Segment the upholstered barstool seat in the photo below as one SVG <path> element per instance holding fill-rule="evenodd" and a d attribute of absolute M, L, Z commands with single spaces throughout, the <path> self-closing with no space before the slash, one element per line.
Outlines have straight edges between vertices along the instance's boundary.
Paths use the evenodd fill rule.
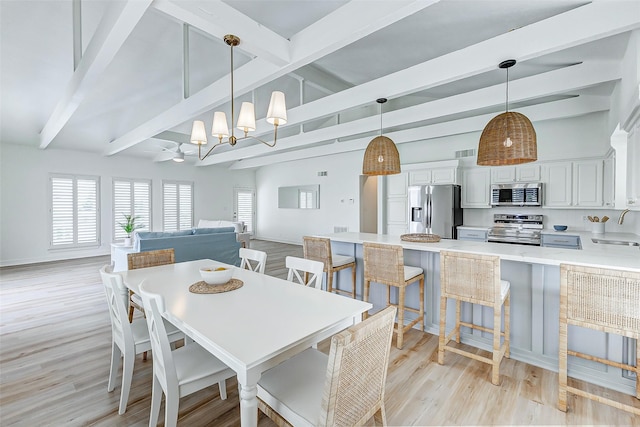
<path fill-rule="evenodd" d="M 348 264 L 355 263 L 355 258 L 350 256 L 340 255 L 336 254 L 332 254 L 332 265 L 334 269 Z"/>

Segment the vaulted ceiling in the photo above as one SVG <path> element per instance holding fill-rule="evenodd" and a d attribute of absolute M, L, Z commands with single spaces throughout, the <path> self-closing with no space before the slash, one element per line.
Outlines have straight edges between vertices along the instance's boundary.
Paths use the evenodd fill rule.
<path fill-rule="evenodd" d="M 509 107 L 525 113 L 533 122 L 581 115 L 610 109 L 610 96 L 621 75 L 620 63 L 631 31 L 640 27 L 640 2 L 632 0 L 416 0 L 221 0 L 197 1 L 175 0 L 78 0 L 0 1 L 1 37 L 0 141 L 50 149 L 59 148 L 97 152 L 109 156 L 139 156 L 147 161 L 169 159 L 180 144 L 189 155 L 195 147 L 188 143 L 193 120 L 203 120 L 210 131 L 213 111 L 223 110 L 230 121 L 230 49 L 223 41 L 224 34 L 234 34 L 242 40 L 234 52 L 234 92 L 236 117 L 241 101 L 254 100 L 258 122 L 256 136 L 271 142 L 273 127 L 264 121 L 271 91 L 285 92 L 289 122 L 280 128 L 275 149 L 250 139 L 216 148 L 206 160 L 190 163 L 240 168 L 363 149 L 372 136 L 380 132 L 378 97 L 388 97 L 382 120 L 385 134 L 400 143 L 481 130 L 491 117 L 505 109 L 505 72 L 496 66 L 506 58 L 519 61 L 509 72 Z"/>

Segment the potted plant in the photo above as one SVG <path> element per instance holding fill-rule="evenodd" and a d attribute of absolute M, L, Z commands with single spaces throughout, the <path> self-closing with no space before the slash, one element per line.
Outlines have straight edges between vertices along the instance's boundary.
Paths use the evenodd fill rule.
<path fill-rule="evenodd" d="M 127 234 L 127 236 L 124 240 L 124 246 L 131 246 L 132 242 L 131 241 L 131 235 L 135 230 L 143 227 L 143 224 L 137 224 L 136 222 L 139 217 L 131 215 L 123 214 L 125 221 L 118 223 L 121 227 Z"/>

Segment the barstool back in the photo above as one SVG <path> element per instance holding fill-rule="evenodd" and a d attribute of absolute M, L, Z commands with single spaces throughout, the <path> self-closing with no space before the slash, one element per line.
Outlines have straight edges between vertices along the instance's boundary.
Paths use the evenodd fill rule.
<path fill-rule="evenodd" d="M 441 291 L 443 295 L 463 301 L 478 304 L 492 306 L 496 304 L 501 306 L 501 297 L 500 260 L 498 256 L 474 254 L 446 251 L 440 251 L 441 267 Z"/>
<path fill-rule="evenodd" d="M 390 284 L 394 283 L 400 285 L 404 283 L 404 269 L 403 248 L 399 245 L 394 245 L 364 242 L 363 247 L 364 269 L 364 276 L 365 280 L 379 283 Z"/>

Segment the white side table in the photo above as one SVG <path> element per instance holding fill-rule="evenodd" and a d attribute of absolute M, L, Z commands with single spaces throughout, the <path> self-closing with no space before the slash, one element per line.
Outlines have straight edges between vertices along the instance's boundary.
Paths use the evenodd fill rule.
<path fill-rule="evenodd" d="M 114 266 L 114 271 L 124 271 L 128 269 L 127 254 L 131 253 L 136 252 L 132 246 L 126 246 L 122 243 L 111 243 L 111 261 Z"/>
<path fill-rule="evenodd" d="M 244 248 L 250 248 L 250 233 L 246 232 L 244 233 L 236 233 L 237 241 L 241 243 Z"/>

